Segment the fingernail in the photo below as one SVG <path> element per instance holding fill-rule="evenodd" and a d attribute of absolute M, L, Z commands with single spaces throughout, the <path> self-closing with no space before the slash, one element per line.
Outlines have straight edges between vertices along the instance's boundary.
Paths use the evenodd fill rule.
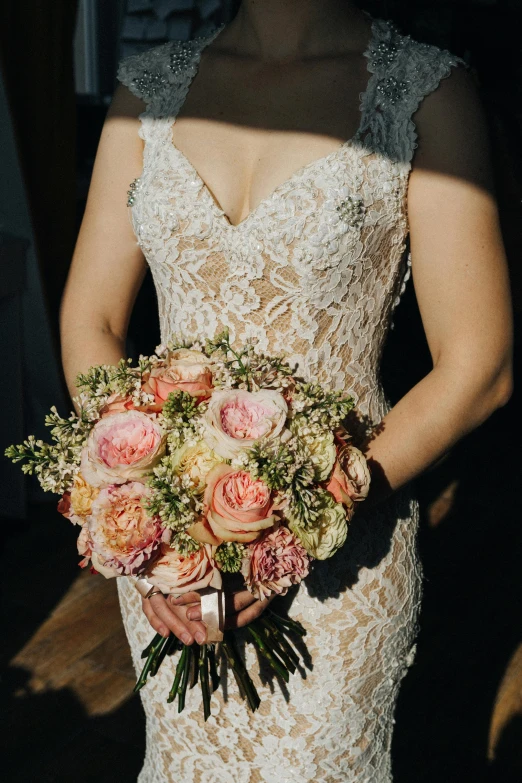
<path fill-rule="evenodd" d="M 161 635 L 165 638 L 168 638 L 170 635 L 170 631 L 167 629 L 165 628 L 160 631 Z"/>
<path fill-rule="evenodd" d="M 198 631 L 195 636 L 197 642 L 200 644 L 204 643 L 206 636 L 203 632 L 199 631 Z"/>
<path fill-rule="evenodd" d="M 187 613 L 187 618 L 190 620 L 201 620 L 201 614 L 199 610 L 193 610 L 188 612 Z"/>
<path fill-rule="evenodd" d="M 186 645 L 190 645 L 192 642 L 192 638 L 189 633 L 184 633 L 181 638 L 181 639 Z"/>

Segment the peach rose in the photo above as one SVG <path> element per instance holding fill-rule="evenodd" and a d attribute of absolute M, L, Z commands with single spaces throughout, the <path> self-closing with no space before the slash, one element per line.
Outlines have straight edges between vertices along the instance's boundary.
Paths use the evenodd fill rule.
<path fill-rule="evenodd" d="M 154 395 L 156 403 L 162 405 L 170 393 L 177 390 L 183 391 L 202 400 L 210 397 L 212 390 L 212 362 L 206 355 L 201 352 L 188 349 L 179 349 L 168 353 L 166 360 L 166 366 L 157 367 L 152 370 L 148 379 L 143 388 L 146 391 Z"/>
<path fill-rule="evenodd" d="M 164 593 L 179 595 L 191 591 L 196 591 L 210 586 L 219 590 L 222 585 L 221 575 L 214 560 L 214 548 L 207 544 L 203 546 L 198 551 L 187 557 L 181 555 L 167 544 L 162 544 L 159 558 L 155 561 L 154 565 L 148 572 L 146 576 L 147 580 L 156 586 Z"/>
<path fill-rule="evenodd" d="M 361 451 L 352 445 L 346 445 L 338 450 L 338 455 L 330 481 L 327 488 L 335 498 L 337 502 L 341 502 L 349 508 L 356 502 L 364 500 L 368 495 L 370 484 L 370 475 L 365 458 Z"/>
<path fill-rule="evenodd" d="M 109 396 L 109 397 L 104 405 L 100 409 L 99 414 L 101 418 L 117 413 L 119 413 L 134 409 L 134 404 L 131 397 L 125 397 L 116 392 Z"/>
<path fill-rule="evenodd" d="M 88 525 L 84 524 L 81 528 L 77 541 L 77 551 L 83 558 L 79 564 L 81 568 L 88 567 L 92 554 L 92 543 L 89 530 Z"/>
<path fill-rule="evenodd" d="M 245 577 L 245 584 L 255 597 L 262 601 L 273 593 L 285 595 L 293 584 L 298 584 L 308 575 L 310 558 L 303 546 L 293 533 L 284 526 L 269 532 L 250 547 L 250 557 L 245 559 L 242 571 Z"/>
<path fill-rule="evenodd" d="M 270 390 L 262 390 L 255 392 L 234 389 L 215 391 L 211 398 L 203 418 L 205 429 L 205 438 L 212 449 L 223 458 L 232 459 L 242 450 L 250 447 L 261 438 L 273 438 L 280 435 L 286 423 L 288 408 L 284 397 L 278 392 Z"/>
<path fill-rule="evenodd" d="M 160 460 L 164 454 L 166 437 L 161 428 L 153 418 L 142 412 L 132 410 L 121 413 L 114 414 L 101 420 L 94 426 L 82 451 L 81 462 L 81 474 L 91 486 L 98 487 L 109 484 L 116 484 L 145 477 L 151 473 L 153 468 Z"/>
<path fill-rule="evenodd" d="M 249 543 L 259 538 L 262 530 L 272 527 L 277 518 L 271 513 L 274 506 L 270 489 L 262 481 L 253 479 L 247 471 L 234 469 L 229 465 L 221 464 L 216 466 L 209 472 L 203 500 L 207 510 L 207 520 L 212 531 L 217 538 L 226 541 Z"/>
<path fill-rule="evenodd" d="M 131 482 L 121 485 L 115 484 L 101 490 L 92 505 L 92 511 L 87 520 L 93 566 L 105 575 L 135 575 L 141 573 L 147 563 L 157 553 L 163 536 L 169 535 L 158 518 L 150 516 L 142 504 L 142 499 L 148 490 L 141 482 Z"/>

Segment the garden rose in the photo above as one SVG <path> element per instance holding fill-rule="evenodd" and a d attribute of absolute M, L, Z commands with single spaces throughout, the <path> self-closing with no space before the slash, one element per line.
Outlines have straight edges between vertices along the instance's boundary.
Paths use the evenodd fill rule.
<path fill-rule="evenodd" d="M 199 494 L 204 492 L 206 476 L 213 467 L 222 462 L 222 458 L 217 455 L 204 441 L 199 441 L 193 445 L 185 444 L 175 451 L 172 457 L 172 465 L 175 470 L 181 474 L 188 475 Z"/>
<path fill-rule="evenodd" d="M 109 396 L 109 397 L 104 405 L 100 409 L 99 413 L 101 418 L 117 413 L 119 413 L 134 409 L 134 404 L 131 397 L 123 396 L 116 392 Z"/>
<path fill-rule="evenodd" d="M 153 468 L 160 460 L 164 454 L 166 437 L 161 428 L 153 418 L 142 412 L 132 410 L 109 416 L 101 420 L 94 426 L 82 451 L 81 462 L 81 474 L 91 486 L 99 487 L 108 484 L 116 484 L 145 477 L 151 473 Z"/>
<path fill-rule="evenodd" d="M 254 480 L 247 471 L 234 469 L 229 465 L 221 464 L 214 467 L 207 476 L 207 484 L 204 495 L 204 504 L 207 509 L 208 522 L 215 536 L 223 541 L 232 541 L 246 543 L 252 542 L 260 536 L 262 530 L 272 527 L 277 518 L 271 513 L 274 506 L 270 489 L 261 480 Z"/>
<path fill-rule="evenodd" d="M 161 546 L 160 556 L 148 572 L 146 578 L 163 592 L 175 595 L 180 595 L 187 592 L 199 590 L 209 586 L 218 589 L 222 586 L 221 575 L 214 560 L 214 548 L 208 544 L 202 546 L 200 550 L 187 557 L 181 555 L 166 543 Z"/>
<path fill-rule="evenodd" d="M 154 394 L 155 402 L 161 404 L 165 401 L 170 393 L 177 390 L 184 391 L 189 394 L 200 399 L 206 399 L 212 394 L 212 361 L 203 352 L 187 349 L 179 349 L 168 353 L 166 360 L 166 366 L 161 366 L 154 368 L 144 386 L 144 391 Z"/>
<path fill-rule="evenodd" d="M 282 525 L 269 532 L 250 547 L 250 557 L 245 559 L 242 572 L 245 577 L 245 584 L 252 594 L 261 601 L 273 593 L 284 595 L 293 584 L 297 584 L 308 575 L 310 559 L 304 547 L 292 532 Z"/>
<path fill-rule="evenodd" d="M 84 558 L 79 562 L 80 567 L 84 568 L 88 566 L 92 555 L 92 544 L 88 526 L 85 522 L 81 528 L 77 541 L 77 552 Z M 116 575 L 115 573 L 110 575 Z"/>
<path fill-rule="evenodd" d="M 272 390 L 262 390 L 255 392 L 234 389 L 215 391 L 211 398 L 203 418 L 207 442 L 214 451 L 223 458 L 232 459 L 243 449 L 251 447 L 255 441 L 263 437 L 272 438 L 279 436 L 284 428 L 288 410 L 286 401 L 280 393 Z"/>
<path fill-rule="evenodd" d="M 362 501 L 367 497 L 370 485 L 370 475 L 365 458 L 361 451 L 352 445 L 347 445 L 338 450 L 338 456 L 330 482 L 327 488 L 334 496 L 338 502 L 344 503 L 349 507 L 353 506 L 353 501 Z"/>
<path fill-rule="evenodd" d="M 73 487 L 70 493 L 70 498 L 71 506 L 75 514 L 82 516 L 88 516 L 91 512 L 92 502 L 99 493 L 99 489 L 91 486 L 85 480 L 80 473 L 75 476 Z"/>
<path fill-rule="evenodd" d="M 305 530 L 293 520 L 289 519 L 289 529 L 297 536 L 309 555 L 319 560 L 324 560 L 330 557 L 345 543 L 348 527 L 345 510 L 342 504 L 334 502 L 333 497 L 329 500 L 325 498 L 321 514 L 314 523 L 314 527 L 309 530 Z"/>
<path fill-rule="evenodd" d="M 147 487 L 139 482 L 131 482 L 121 485 L 114 484 L 102 490 L 93 502 L 91 515 L 86 519 L 91 540 L 93 566 L 104 574 L 99 564 L 115 574 L 135 575 L 142 572 L 147 562 L 156 554 L 163 536 L 170 536 L 170 531 L 165 531 L 159 519 L 150 516 L 142 504 L 142 498 L 147 492 Z"/>

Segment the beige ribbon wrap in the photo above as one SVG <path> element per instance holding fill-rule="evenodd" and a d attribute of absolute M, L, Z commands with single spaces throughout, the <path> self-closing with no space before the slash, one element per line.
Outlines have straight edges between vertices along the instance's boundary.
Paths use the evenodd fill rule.
<path fill-rule="evenodd" d="M 207 642 L 218 642 L 223 640 L 223 635 L 225 611 L 224 592 L 222 589 L 217 589 L 208 587 L 199 591 L 201 598 L 201 609 L 202 621 L 207 627 Z"/>

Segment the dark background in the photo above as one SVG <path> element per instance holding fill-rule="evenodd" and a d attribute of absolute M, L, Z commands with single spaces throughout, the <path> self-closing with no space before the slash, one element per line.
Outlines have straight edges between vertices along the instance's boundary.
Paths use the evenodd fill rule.
<path fill-rule="evenodd" d="M 416 483 L 423 510 L 420 543 L 425 572 L 425 591 L 417 658 L 403 686 L 398 707 L 393 752 L 397 783 L 517 783 L 522 780 L 522 615 L 520 463 L 517 449 L 517 391 L 508 405 L 457 446 L 445 460 Z M 165 2 L 95 2 L 96 78 L 93 91 L 75 94 L 73 39 L 79 13 L 86 9 L 72 0 L 4 0 L 0 9 L 0 59 L 30 210 L 47 311 L 56 348 L 58 307 L 84 205 L 97 142 L 111 93 L 118 57 L 176 37 L 191 37 L 230 17 L 236 3 L 205 0 L 173 1 L 170 13 Z M 31 754 L 21 778 L 13 765 L 7 780 L 135 781 L 143 753 L 143 718 L 138 698 L 127 700 L 113 713 L 90 716 L 73 692 L 66 688 L 54 694 L 24 692 L 27 671 L 10 663 L 76 579 L 73 534 L 48 502 L 32 503 L 23 523 L 0 512 L 5 531 L 3 625 L 7 638 L 3 653 L 3 714 L 11 731 L 6 736 L 14 759 Z M 393 18 L 405 32 L 465 57 L 477 77 L 487 112 L 503 231 L 511 269 L 518 344 L 520 330 L 522 161 L 522 56 L 518 0 L 397 0 L 360 3 L 374 15 Z M 383 360 L 383 380 L 391 401 L 397 400 L 431 368 L 411 281 L 397 310 Z M 130 351 L 150 353 L 158 341 L 155 294 L 148 276 L 138 299 L 129 331 Z M 33 568 L 33 558 L 53 564 L 48 573 Z M 49 762 L 55 752 L 62 753 L 60 765 Z"/>

